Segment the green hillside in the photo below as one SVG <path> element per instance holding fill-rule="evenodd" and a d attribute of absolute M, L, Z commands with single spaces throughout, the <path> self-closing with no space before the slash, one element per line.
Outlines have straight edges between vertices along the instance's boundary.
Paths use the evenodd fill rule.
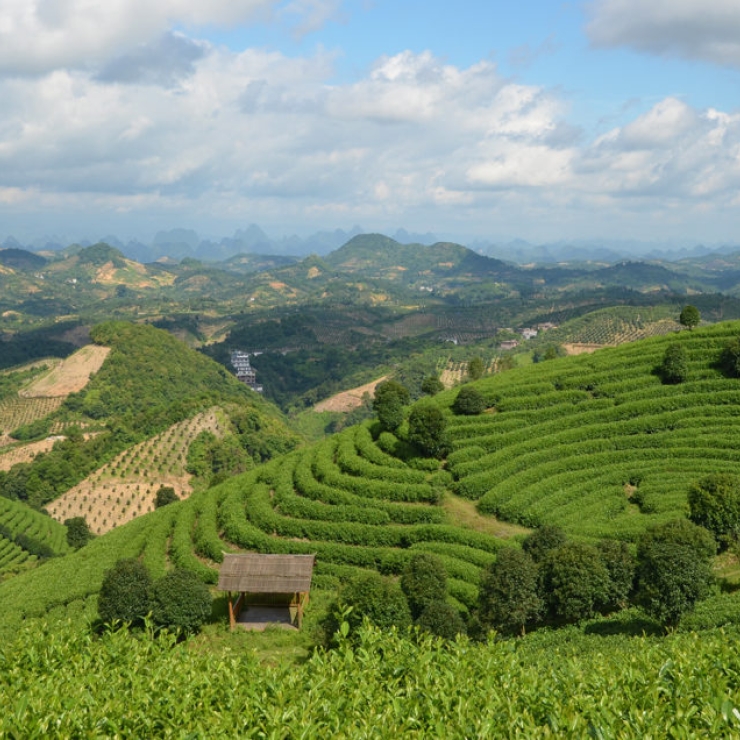
<path fill-rule="evenodd" d="M 435 398 L 448 416 L 452 449 L 444 467 L 436 460 L 408 457 L 410 448 L 387 432 L 374 439 L 371 425 L 355 426 L 321 442 L 279 458 L 162 511 L 155 512 L 98 539 L 81 551 L 0 586 L 0 621 L 41 614 L 54 605 L 67 604 L 95 596 L 104 570 L 122 556 L 141 556 L 156 574 L 176 564 L 192 569 L 212 584 L 224 550 L 318 553 L 317 586 L 333 589 L 359 568 L 397 575 L 414 552 L 432 552 L 441 557 L 449 574 L 451 600 L 463 611 L 475 606 L 480 570 L 495 559 L 498 550 L 515 542 L 495 535 L 507 530 L 489 516 L 527 527 L 555 523 L 576 539 L 618 538 L 632 542 L 649 526 L 685 515 L 687 486 L 710 472 L 740 473 L 740 381 L 724 377 L 714 365 L 724 345 L 740 333 L 739 323 L 727 323 L 703 329 L 654 338 L 585 356 L 554 360 L 488 377 L 473 385 L 488 398 L 489 412 L 475 416 L 455 416 L 450 409 L 457 391 L 446 391 Z M 654 371 L 670 342 L 681 342 L 689 355 L 689 379 L 680 385 L 663 385 Z M 461 518 L 458 496 L 475 501 L 482 516 Z"/>

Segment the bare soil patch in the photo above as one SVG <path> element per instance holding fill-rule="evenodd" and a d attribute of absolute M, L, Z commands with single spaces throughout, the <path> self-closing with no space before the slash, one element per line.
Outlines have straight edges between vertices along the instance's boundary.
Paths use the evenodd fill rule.
<path fill-rule="evenodd" d="M 608 345 L 585 343 L 566 343 L 562 345 L 568 355 L 577 355 L 589 353 L 592 353 Z"/>
<path fill-rule="evenodd" d="M 492 516 L 484 516 L 479 513 L 474 502 L 446 492 L 442 504 L 450 519 L 456 525 L 503 539 L 508 539 L 518 535 L 526 535 L 532 531 L 522 526 L 501 521 Z"/>
<path fill-rule="evenodd" d="M 20 463 L 31 462 L 38 453 L 50 451 L 57 439 L 49 436 L 47 439 L 26 444 L 22 446 L 12 448 L 6 451 L 0 453 L 0 471 L 9 471 L 13 465 Z M 11 443 L 15 441 L 8 437 Z"/>
<path fill-rule="evenodd" d="M 387 375 L 376 380 L 366 384 L 335 395 L 316 404 L 313 410 L 317 412 L 331 411 L 336 412 L 348 412 L 362 405 L 362 397 L 366 393 L 372 396 L 378 384 L 387 379 Z"/>
<path fill-rule="evenodd" d="M 86 345 L 64 360 L 47 374 L 36 380 L 29 386 L 18 394 L 25 398 L 48 397 L 65 397 L 73 392 L 79 392 L 87 385 L 90 375 L 99 370 L 111 349 L 94 345 Z"/>

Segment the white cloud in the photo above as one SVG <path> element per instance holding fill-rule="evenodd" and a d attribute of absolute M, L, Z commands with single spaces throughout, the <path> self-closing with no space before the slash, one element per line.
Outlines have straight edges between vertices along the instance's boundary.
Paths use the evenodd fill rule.
<path fill-rule="evenodd" d="M 59 68 L 89 68 L 126 53 L 142 44 L 149 44 L 178 24 L 187 27 L 200 27 L 206 25 L 231 25 L 247 21 L 270 11 L 278 0 L 123 0 L 0 0 L 0 74 L 43 74 Z"/>
<path fill-rule="evenodd" d="M 412 228 L 440 229 L 440 223 L 460 223 L 480 229 L 492 222 L 548 225 L 572 217 L 625 223 L 649 207 L 685 214 L 701 209 L 707 219 L 732 206 L 740 185 L 740 115 L 718 110 L 697 110 L 678 99 L 668 98 L 592 142 L 567 122 L 567 107 L 553 92 L 503 79 L 489 61 L 463 68 L 445 63 L 428 52 L 382 58 L 363 78 L 349 84 L 333 84 L 333 55 L 323 52 L 305 58 L 252 49 L 237 54 L 221 48 L 197 56 L 187 40 L 176 44 L 171 64 L 144 64 L 132 57 L 109 76 L 85 70 L 58 70 L 35 78 L 0 78 L 0 209 L 64 210 L 70 217 L 91 213 L 159 213 L 169 224 L 197 219 L 278 223 L 335 222 L 408 224 Z"/>
<path fill-rule="evenodd" d="M 591 17 L 587 27 L 587 33 L 595 45 L 609 47 L 626 46 L 642 52 L 703 60 L 726 66 L 740 66 L 740 3 L 736 0 L 595 0 L 588 9 Z"/>

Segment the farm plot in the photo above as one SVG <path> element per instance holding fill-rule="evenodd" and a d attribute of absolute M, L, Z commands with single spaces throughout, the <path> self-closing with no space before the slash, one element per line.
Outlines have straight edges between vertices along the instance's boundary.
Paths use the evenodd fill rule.
<path fill-rule="evenodd" d="M 47 506 L 49 513 L 59 521 L 78 516 L 84 516 L 94 534 L 102 534 L 154 509 L 155 495 L 160 486 L 172 486 L 179 498 L 187 498 L 192 491 L 190 474 L 185 469 L 188 446 L 205 429 L 219 436 L 224 432 L 216 410 L 212 409 L 171 427 L 160 434 L 125 451 L 65 494 Z"/>
<path fill-rule="evenodd" d="M 78 392 L 84 388 L 88 382 L 91 374 L 98 371 L 110 352 L 109 348 L 93 345 L 87 345 L 68 357 L 46 374 L 34 381 L 25 389 L 20 392 L 21 396 L 27 398 L 50 397 L 65 397 L 73 392 Z"/>
<path fill-rule="evenodd" d="M 28 424 L 44 418 L 58 409 L 64 401 L 64 397 L 37 397 L 33 398 L 17 397 L 10 397 L 0 401 L 0 434 L 6 440 L 5 444 L 12 443 L 7 434 L 22 425 Z"/>
<path fill-rule="evenodd" d="M 740 324 L 730 323 L 692 332 L 646 340 L 641 343 L 555 361 L 486 379 L 476 385 L 498 412 L 476 417 L 454 417 L 449 428 L 454 450 L 449 459 L 449 468 L 456 480 L 455 489 L 462 496 L 477 502 L 479 511 L 523 526 L 557 524 L 573 535 L 634 540 L 648 525 L 685 514 L 687 488 L 691 482 L 712 472 L 740 473 L 740 381 L 722 376 L 715 366 L 721 347 L 740 333 Z M 687 351 L 690 378 L 680 385 L 663 385 L 655 371 L 668 344 L 679 341 Z"/>

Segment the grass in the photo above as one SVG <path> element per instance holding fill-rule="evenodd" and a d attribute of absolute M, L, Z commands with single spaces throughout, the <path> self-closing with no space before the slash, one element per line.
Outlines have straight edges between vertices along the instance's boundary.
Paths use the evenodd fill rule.
<path fill-rule="evenodd" d="M 451 522 L 458 526 L 486 534 L 496 538 L 507 539 L 525 535 L 533 531 L 528 528 L 502 521 L 493 516 L 479 514 L 475 503 L 447 491 L 442 502 L 442 507 L 447 513 Z"/>

